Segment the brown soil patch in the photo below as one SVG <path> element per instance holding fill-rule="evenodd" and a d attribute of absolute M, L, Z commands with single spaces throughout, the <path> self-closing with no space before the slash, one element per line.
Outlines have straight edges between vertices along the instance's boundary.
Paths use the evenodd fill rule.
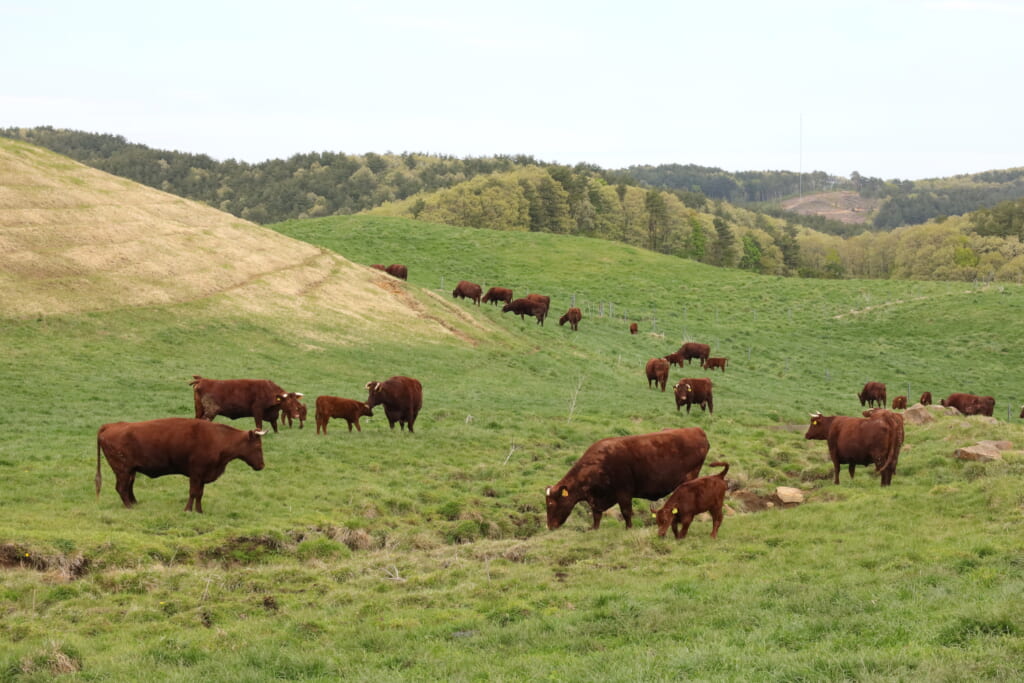
<path fill-rule="evenodd" d="M 867 199 L 852 191 L 838 191 L 813 194 L 787 200 L 782 203 L 782 209 L 803 215 L 820 215 L 830 219 L 852 224 L 868 223 L 880 202 L 876 199 Z"/>

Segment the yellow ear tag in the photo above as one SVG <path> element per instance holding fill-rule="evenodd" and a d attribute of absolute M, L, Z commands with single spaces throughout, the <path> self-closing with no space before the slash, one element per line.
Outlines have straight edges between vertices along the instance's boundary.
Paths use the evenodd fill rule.
<path fill-rule="evenodd" d="M 652 518 L 657 518 L 657 513 L 653 512 L 652 513 Z"/>
<path fill-rule="evenodd" d="M 678 514 L 678 508 L 673 508 L 672 513 L 673 514 Z"/>
<path fill-rule="evenodd" d="M 569 494 L 568 493 L 567 489 L 563 489 L 562 494 L 563 497 L 568 497 Z"/>

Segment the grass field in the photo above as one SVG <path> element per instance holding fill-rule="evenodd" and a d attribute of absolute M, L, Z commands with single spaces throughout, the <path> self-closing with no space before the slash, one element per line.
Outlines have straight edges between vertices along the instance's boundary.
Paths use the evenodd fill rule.
<path fill-rule="evenodd" d="M 399 220 L 349 217 L 280 224 L 276 230 L 363 263 L 406 263 L 411 311 L 363 329 L 348 315 L 307 316 L 283 298 L 241 305 L 229 293 L 181 304 L 4 320 L 0 379 L 9 396 L 0 448 L 0 564 L 0 680 L 47 680 L 64 673 L 88 680 L 787 680 L 1019 680 L 1024 674 L 1024 535 L 1022 531 L 1024 455 L 1011 449 L 1000 463 L 965 463 L 949 457 L 955 448 L 993 437 L 1024 444 L 1019 413 L 1023 288 L 934 282 L 802 281 L 720 270 L 603 241 L 443 227 Z M 203 516 L 183 513 L 188 487 L 184 477 L 138 478 L 138 508 L 123 509 L 104 461 L 102 495 L 94 496 L 95 432 L 105 422 L 192 414 L 190 376 L 265 377 L 306 394 L 310 421 L 265 438 L 266 469 L 257 473 L 236 462 L 205 491 Z M 647 501 L 635 501 L 640 525 L 627 531 L 613 511 L 595 533 L 581 505 L 563 529 L 546 530 L 542 495 L 596 439 L 691 425 L 701 426 L 740 489 L 716 541 L 706 520 L 695 522 L 687 539 L 658 538 L 647 521 Z M 833 486 L 825 443 L 803 440 L 808 411 L 857 415 L 856 393 L 867 379 L 887 382 L 890 395 L 965 391 L 996 396 L 996 422 L 954 416 L 910 427 L 893 486 L 883 490 L 867 468 Z M 354 433 L 335 421 L 328 436 L 315 435 L 311 406 L 319 393 L 364 398 L 364 383 L 396 374 L 416 376 L 424 385 L 424 407 L 413 435 L 389 430 L 381 411 Z M 648 389 L 642 364 L 690 339 L 707 342 L 730 363 L 715 381 L 715 414 L 678 412 L 670 393 Z M 460 278 L 551 295 L 553 316 L 544 326 L 449 296 Z M 808 502 L 795 508 L 761 508 L 778 485 L 800 487 Z M 572 300 L 585 312 L 578 333 L 556 323 Z M 669 378 L 706 375 L 693 365 Z M 360 311 L 360 300 L 334 304 Z"/>

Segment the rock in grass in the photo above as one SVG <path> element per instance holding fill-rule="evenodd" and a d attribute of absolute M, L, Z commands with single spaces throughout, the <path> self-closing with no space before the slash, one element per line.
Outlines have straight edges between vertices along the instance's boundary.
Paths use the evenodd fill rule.
<path fill-rule="evenodd" d="M 960 448 L 954 452 L 953 457 L 964 460 L 979 462 L 989 462 L 1002 460 L 1001 454 L 998 448 L 990 445 L 976 444 L 977 445 Z"/>

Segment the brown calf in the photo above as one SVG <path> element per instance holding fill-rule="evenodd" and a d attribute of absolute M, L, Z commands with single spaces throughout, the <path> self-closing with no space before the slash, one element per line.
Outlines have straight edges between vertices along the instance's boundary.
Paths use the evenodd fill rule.
<path fill-rule="evenodd" d="M 907 399 L 906 396 L 901 395 L 894 398 L 892 404 L 892 409 L 906 409 L 906 403 Z"/>
<path fill-rule="evenodd" d="M 630 323 L 629 329 L 630 333 L 634 335 L 638 333 L 638 327 L 637 323 L 633 322 L 634 323 Z"/>
<path fill-rule="evenodd" d="M 710 357 L 702 361 L 702 368 L 712 370 L 715 368 L 720 368 L 724 374 L 726 363 L 728 359 L 724 357 Z"/>
<path fill-rule="evenodd" d="M 348 429 L 351 433 L 353 424 L 361 432 L 359 420 L 361 416 L 373 417 L 373 413 L 366 403 L 352 399 L 330 396 L 318 396 L 315 403 L 316 410 L 315 415 L 317 434 L 327 434 L 327 426 L 330 418 L 344 418 L 348 424 Z"/>
<path fill-rule="evenodd" d="M 730 466 L 725 461 L 717 461 L 709 464 L 713 467 L 723 467 L 722 471 L 714 475 L 702 477 L 680 484 L 669 497 L 661 509 L 656 511 L 652 508 L 652 514 L 657 523 L 659 536 L 664 537 L 670 524 L 676 539 L 684 538 L 694 517 L 703 512 L 710 512 L 713 522 L 711 537 L 716 539 L 718 530 L 723 520 L 724 497 L 727 489 L 726 474 Z"/>

